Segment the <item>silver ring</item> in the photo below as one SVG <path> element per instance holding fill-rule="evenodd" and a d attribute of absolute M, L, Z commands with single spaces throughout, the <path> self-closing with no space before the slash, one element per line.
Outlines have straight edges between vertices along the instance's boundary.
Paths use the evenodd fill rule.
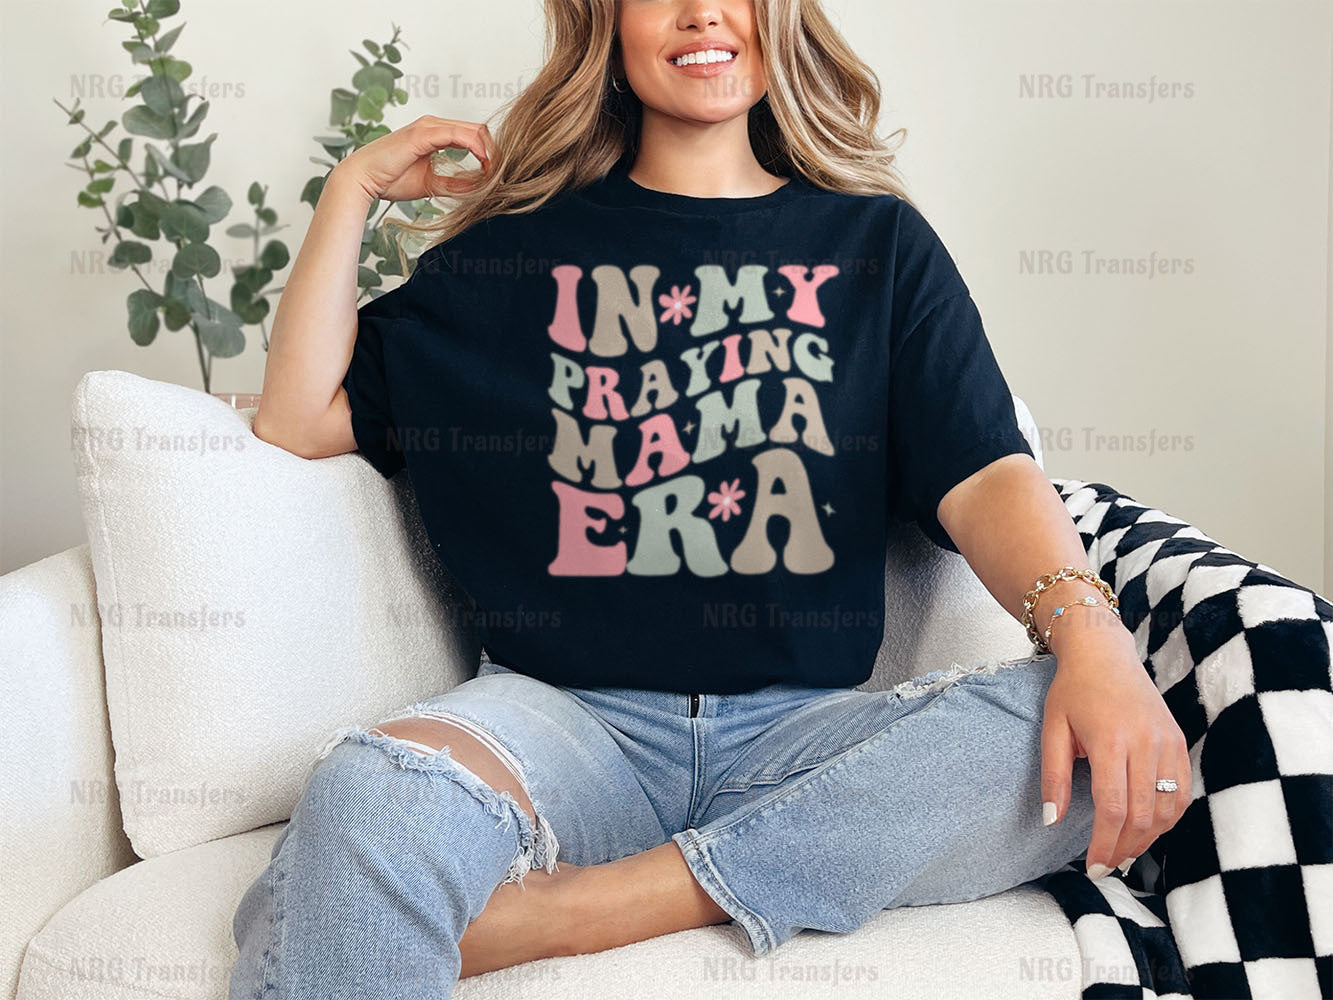
<path fill-rule="evenodd" d="M 1178 790 L 1178 785 L 1175 779 L 1165 778 L 1163 779 L 1157 779 L 1155 785 L 1157 791 L 1162 792 L 1174 792 Z"/>

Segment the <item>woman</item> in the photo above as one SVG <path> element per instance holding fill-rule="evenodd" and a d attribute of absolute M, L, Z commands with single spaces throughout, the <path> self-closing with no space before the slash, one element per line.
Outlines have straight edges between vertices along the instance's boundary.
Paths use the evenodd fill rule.
<path fill-rule="evenodd" d="M 372 728 L 334 733 L 263 873 L 238 908 L 232 997 L 441 996 L 461 977 L 545 956 L 596 951 L 686 928 L 735 920 L 758 956 L 805 928 L 850 932 L 885 907 L 966 900 L 1008 889 L 1081 857 L 1094 878 L 1132 860 L 1179 818 L 1192 793 L 1184 738 L 1153 684 L 1058 495 L 1033 459 L 970 295 L 941 241 L 902 191 L 875 131 L 878 85 L 812 0 L 548 0 L 549 60 L 499 129 L 427 116 L 352 153 L 331 174 L 278 310 L 255 434 L 309 459 L 359 450 L 386 478 L 406 468 L 434 548 L 472 600 L 485 653 L 477 676 Z M 1033 656 L 934 672 L 889 692 L 861 692 L 882 639 L 884 531 L 888 515 L 914 519 L 936 543 L 962 554 L 997 600 L 1030 629 Z M 407 283 L 354 311 L 356 263 L 371 200 L 457 199 Z M 470 149 L 483 166 L 473 177 L 435 178 L 430 153 L 449 146 Z"/>

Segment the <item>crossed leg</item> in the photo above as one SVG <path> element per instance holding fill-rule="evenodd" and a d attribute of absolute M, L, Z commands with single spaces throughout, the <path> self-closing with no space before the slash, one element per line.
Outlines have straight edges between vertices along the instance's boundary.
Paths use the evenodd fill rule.
<path fill-rule="evenodd" d="M 672 932 L 735 920 L 748 932 L 756 956 L 766 954 L 804 927 L 848 932 L 885 907 L 974 899 L 1023 883 L 1076 857 L 1091 831 L 1090 776 L 1076 764 L 1075 793 L 1068 816 L 1050 831 L 1040 827 L 1039 751 L 1042 697 L 1055 664 L 1040 660 L 958 678 L 927 675 L 903 703 L 868 694 L 856 710 L 874 734 L 768 788 L 755 785 L 737 798 L 720 794 L 711 819 L 652 848 L 584 868 L 562 861 L 552 875 L 533 870 L 543 893 L 529 896 L 517 884 L 501 884 L 462 938 L 463 977 L 543 957 L 596 952 Z M 446 723 L 416 718 L 379 727 L 432 748 L 455 745 L 454 758 L 497 788 L 508 788 L 526 811 L 532 808 L 521 783 L 485 745 Z M 770 842 L 784 844 L 788 865 L 773 865 Z"/>

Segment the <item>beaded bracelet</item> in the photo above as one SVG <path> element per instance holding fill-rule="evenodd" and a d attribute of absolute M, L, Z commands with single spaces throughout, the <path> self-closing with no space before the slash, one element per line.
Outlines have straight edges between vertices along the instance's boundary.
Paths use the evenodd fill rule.
<path fill-rule="evenodd" d="M 1049 652 L 1049 647 L 1043 637 L 1038 633 L 1033 617 L 1033 613 L 1041 594 L 1059 580 L 1070 579 L 1081 579 L 1098 587 L 1106 598 L 1107 606 L 1119 617 L 1118 599 L 1111 587 L 1090 569 L 1077 569 L 1072 566 L 1064 566 L 1055 574 L 1045 574 L 1038 578 L 1033 589 L 1025 595 L 1020 623 L 1024 625 L 1029 639 L 1039 652 Z"/>

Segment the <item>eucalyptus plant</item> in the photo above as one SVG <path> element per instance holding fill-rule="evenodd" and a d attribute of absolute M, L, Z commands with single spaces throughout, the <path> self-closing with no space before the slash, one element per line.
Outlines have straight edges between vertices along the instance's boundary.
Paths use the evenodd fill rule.
<path fill-rule="evenodd" d="M 128 330 L 133 341 L 143 347 L 153 342 L 162 324 L 171 332 L 189 327 L 194 337 L 205 391 L 211 391 L 213 357 L 230 358 L 244 351 L 246 325 L 258 325 L 266 351 L 269 298 L 283 289 L 272 286 L 274 274 L 289 265 L 289 250 L 274 234 L 281 229 L 276 211 L 266 203 L 267 188 L 255 180 L 246 191 L 252 219 L 229 226 L 226 236 L 250 240 L 250 261 L 233 266 L 226 306 L 211 295 L 206 282 L 221 275 L 223 258 L 210 240 L 212 228 L 230 215 L 234 201 L 220 185 L 195 190 L 207 174 L 216 131 L 194 142 L 207 115 L 210 102 L 182 87 L 193 67 L 172 53 L 185 23 L 164 30 L 164 21 L 180 13 L 180 0 L 125 0 L 106 16 L 132 30 L 122 47 L 145 73 L 126 90 L 123 97 L 139 102 L 94 132 L 77 100 L 70 109 L 55 100 L 71 124 L 87 133 L 70 154 L 71 166 L 88 176 L 77 203 L 102 213 L 107 225 L 96 227 L 104 244 L 113 243 L 107 265 L 133 273 L 140 285 L 127 296 Z M 385 106 L 406 104 L 407 92 L 396 85 L 401 75 L 400 30 L 395 26 L 389 43 L 362 42 L 371 59 L 352 51 L 359 64 L 350 88 L 334 89 L 330 121 L 340 135 L 315 139 L 335 161 L 390 130 L 382 121 Z M 403 274 L 406 261 L 385 232 L 378 200 L 368 212 L 358 275 L 360 294 L 378 295 L 382 275 Z M 425 200 L 399 206 L 413 222 L 439 212 Z M 327 175 L 310 179 L 300 197 L 314 208 Z M 159 287 L 150 268 L 157 252 L 164 266 Z M 128 185 L 108 203 L 119 178 Z M 139 168 L 134 166 L 136 136 L 141 145 Z M 129 134 L 111 142 L 118 123 Z M 331 169 L 336 163 L 311 157 Z"/>
<path fill-rule="evenodd" d="M 315 138 L 331 159 L 313 156 L 310 161 L 331 169 L 347 155 L 391 131 L 383 120 L 385 106 L 406 104 L 410 95 L 398 85 L 403 73 L 397 68 L 402 59 L 401 48 L 407 48 L 396 25 L 392 39 L 382 45 L 368 39 L 361 42 L 370 59 L 355 50 L 348 50 L 360 65 L 352 79 L 352 89 L 338 88 L 331 92 L 329 125 L 338 130 L 336 135 Z M 382 294 L 383 276 L 408 274 L 415 255 L 401 249 L 385 223 L 389 212 L 395 208 L 415 225 L 441 212 L 428 198 L 407 202 L 383 202 L 377 199 L 369 207 L 360 252 L 357 281 L 359 297 L 368 295 L 372 298 Z M 300 199 L 315 208 L 327 177 L 326 173 L 309 178 Z M 450 147 L 443 153 L 456 162 L 468 155 L 468 150 Z"/>

